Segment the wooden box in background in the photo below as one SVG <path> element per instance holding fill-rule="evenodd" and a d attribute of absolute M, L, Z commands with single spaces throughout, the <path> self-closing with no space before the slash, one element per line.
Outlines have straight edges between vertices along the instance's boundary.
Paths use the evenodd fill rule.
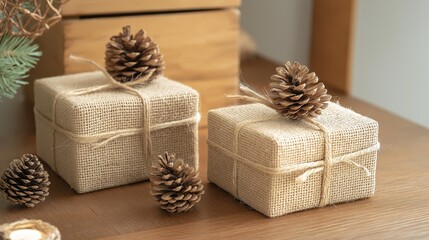
<path fill-rule="evenodd" d="M 113 0 L 70 0 L 63 8 L 63 20 L 44 35 L 37 40 L 43 52 L 43 56 L 38 65 L 31 74 L 31 79 L 95 70 L 90 66 L 74 62 L 69 59 L 70 54 L 92 59 L 103 65 L 105 46 L 111 36 L 119 33 L 124 25 L 130 25 L 133 33 L 141 28 L 145 29 L 148 33 L 160 47 L 165 59 L 166 65 L 165 76 L 188 85 L 200 92 L 202 119 L 200 126 L 206 126 L 207 110 L 229 104 L 224 93 L 232 93 L 237 90 L 239 61 L 238 37 L 239 33 L 239 12 L 237 8 L 241 0 L 213 0 L 209 1 L 191 0 L 125 0 L 121 1 Z M 30 84 L 26 94 L 29 99 L 33 99 L 33 88 Z"/>

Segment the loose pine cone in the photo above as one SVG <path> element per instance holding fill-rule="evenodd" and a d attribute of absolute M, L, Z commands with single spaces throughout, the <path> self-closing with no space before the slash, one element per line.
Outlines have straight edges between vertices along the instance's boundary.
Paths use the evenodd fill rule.
<path fill-rule="evenodd" d="M 198 173 L 181 159 L 176 159 L 175 154 L 168 154 L 167 152 L 163 155 L 160 154 L 158 164 L 153 165 L 150 174 L 150 180 L 152 184 L 152 188 L 151 193 L 155 198 L 161 208 L 171 213 L 178 212 L 185 212 L 192 208 L 195 204 L 199 202 L 204 191 L 203 188 L 204 186 L 198 178 Z"/>
<path fill-rule="evenodd" d="M 318 83 L 318 78 L 314 72 L 309 73 L 309 69 L 307 67 L 296 62 L 288 62 L 282 67 L 276 68 L 276 74 L 272 75 L 271 79 L 274 81 L 270 83 L 271 89 L 268 94 L 272 101 L 274 108 L 282 115 L 294 120 L 306 117 L 314 117 L 321 114 L 322 109 L 326 108 L 331 97 L 327 92 L 323 83 Z"/>
<path fill-rule="evenodd" d="M 110 42 L 106 45 L 105 60 L 106 70 L 111 74 L 113 78 L 119 82 L 124 83 L 137 80 L 143 77 L 149 77 L 146 81 L 150 81 L 161 75 L 164 68 L 164 61 L 157 44 L 142 30 L 138 31 L 136 35 L 131 34 L 130 26 L 124 26 L 122 32 L 117 35 L 111 37 Z M 153 71 L 152 75 L 148 76 L 152 70 Z"/>
<path fill-rule="evenodd" d="M 1 178 L 0 189 L 4 194 L 8 200 L 15 204 L 24 205 L 27 207 L 33 207 L 40 202 L 45 200 L 45 199 L 49 194 L 49 188 L 50 182 L 48 173 L 45 171 L 43 166 L 36 156 L 31 154 L 24 154 L 20 159 L 16 159 L 12 161 L 9 168 L 4 173 Z"/>

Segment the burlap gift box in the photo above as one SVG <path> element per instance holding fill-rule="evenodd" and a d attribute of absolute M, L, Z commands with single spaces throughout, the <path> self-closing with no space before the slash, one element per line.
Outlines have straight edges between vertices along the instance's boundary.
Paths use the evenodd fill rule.
<path fill-rule="evenodd" d="M 274 217 L 311 208 L 373 196 L 375 189 L 376 151 L 379 147 L 378 138 L 378 122 L 330 102 L 328 108 L 324 110 L 322 115 L 313 120 L 326 127 L 327 135 L 318 127 L 304 120 L 294 121 L 281 117 L 272 109 L 260 104 L 252 104 L 223 108 L 210 111 L 208 117 L 208 142 L 209 146 L 208 169 L 208 175 L 209 181 L 214 183 L 258 211 L 269 217 Z M 328 184 L 324 185 L 325 181 L 326 166 L 324 162 L 326 139 L 329 138 L 333 164 L 329 164 Z M 322 194 L 322 189 L 327 191 Z"/>
<path fill-rule="evenodd" d="M 122 89 L 113 89 L 78 95 L 69 94 L 89 87 L 106 84 L 106 80 L 102 72 L 93 72 L 42 79 L 35 81 L 35 103 L 37 150 L 38 155 L 56 172 L 63 178 L 79 193 L 83 193 L 145 180 L 149 178 L 149 167 L 152 161 L 156 161 L 156 156 L 166 151 L 174 152 L 192 166 L 198 167 L 198 93 L 189 87 L 163 77 L 157 79 L 137 89 L 146 100 L 151 112 L 144 113 L 142 99 Z M 152 151 L 149 158 L 145 160 L 143 146 L 144 137 L 140 131 L 144 126 L 142 118 L 147 114 L 150 121 L 150 129 Z M 88 137 L 106 134 L 104 133 L 114 133 L 115 137 L 100 142 L 87 141 Z M 54 113 L 55 119 L 53 124 Z"/>

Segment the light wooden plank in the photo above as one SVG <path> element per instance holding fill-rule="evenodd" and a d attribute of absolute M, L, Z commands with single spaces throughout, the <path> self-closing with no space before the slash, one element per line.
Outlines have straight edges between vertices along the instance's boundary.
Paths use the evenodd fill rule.
<path fill-rule="evenodd" d="M 200 127 L 204 127 L 207 126 L 207 114 L 210 109 L 214 109 L 231 105 L 237 102 L 232 99 L 226 97 L 227 94 L 233 94 L 237 93 L 237 89 L 238 85 L 237 81 L 237 77 L 229 77 L 231 78 L 208 79 L 201 81 L 183 81 L 183 83 L 199 91 L 200 95 L 200 102 L 201 116 Z"/>
<path fill-rule="evenodd" d="M 313 23 L 311 49 L 311 70 L 317 73 L 322 81 L 332 87 L 345 93 L 350 93 L 351 77 L 353 38 L 354 30 L 355 0 L 315 0 L 313 4 Z"/>
<path fill-rule="evenodd" d="M 239 30 L 238 11 L 231 9 L 186 13 L 177 13 L 107 18 L 65 20 L 56 26 L 47 34 L 38 40 L 41 45 L 44 55 L 39 65 L 32 74 L 32 78 L 37 78 L 88 71 L 94 71 L 93 67 L 72 61 L 67 57 L 72 54 L 92 59 L 104 66 L 104 54 L 105 46 L 111 36 L 118 33 L 124 25 L 130 24 L 135 32 L 139 28 L 145 28 L 152 37 L 160 46 L 165 57 L 166 65 L 165 75 L 170 78 L 187 84 L 199 91 L 201 95 L 202 119 L 199 126 L 206 126 L 206 114 L 209 109 L 221 107 L 226 105 L 224 93 L 236 93 L 238 78 L 238 34 Z M 32 85 L 26 92 L 26 97 L 32 100 Z M 53 42 L 57 48 L 51 48 Z"/>
<path fill-rule="evenodd" d="M 188 84 L 201 93 L 203 112 L 202 126 L 206 125 L 206 113 L 208 109 L 224 106 L 224 101 L 218 101 L 227 92 L 234 92 L 237 86 L 238 66 L 238 37 L 239 27 L 237 10 L 228 9 L 204 12 L 181 13 L 107 18 L 68 20 L 64 20 L 64 69 L 66 74 L 94 70 L 91 66 L 85 65 L 71 61 L 68 56 L 72 54 L 92 59 L 103 65 L 105 46 L 111 36 L 118 33 L 124 25 L 131 24 L 132 30 L 136 31 L 140 28 L 144 28 L 154 40 L 158 43 L 165 58 L 166 66 L 165 75 L 170 78 Z"/>
<path fill-rule="evenodd" d="M 194 0 L 124 0 L 120 1 L 116 0 L 70 0 L 64 7 L 62 12 L 64 16 L 79 16 L 88 15 L 107 14 L 130 13 L 155 12 L 162 11 L 196 10 L 223 8 L 229 8 L 236 7 L 240 5 L 241 0 L 210 0 L 208 1 Z"/>
<path fill-rule="evenodd" d="M 123 26 L 130 25 L 134 32 L 143 27 L 159 46 L 165 58 L 166 66 L 165 74 L 169 77 L 180 81 L 199 80 L 207 78 L 218 78 L 236 76 L 238 72 L 238 34 L 239 30 L 238 15 L 237 10 L 221 10 L 219 11 L 167 14 L 111 18 L 103 18 L 80 20 L 67 20 L 63 22 L 65 47 L 64 55 L 65 73 L 72 73 L 93 70 L 92 67 L 73 62 L 67 57 L 72 54 L 92 59 L 104 65 L 104 56 L 105 46 L 111 36 L 121 31 Z"/>
<path fill-rule="evenodd" d="M 31 70 L 28 78 L 29 84 L 24 87 L 25 98 L 31 102 L 33 102 L 34 96 L 34 80 L 47 77 L 60 75 L 64 75 L 63 59 L 64 45 L 63 32 L 63 28 L 62 24 L 57 24 L 44 34 L 40 37 L 35 40 L 39 47 L 42 52 L 42 55 L 36 67 Z"/>

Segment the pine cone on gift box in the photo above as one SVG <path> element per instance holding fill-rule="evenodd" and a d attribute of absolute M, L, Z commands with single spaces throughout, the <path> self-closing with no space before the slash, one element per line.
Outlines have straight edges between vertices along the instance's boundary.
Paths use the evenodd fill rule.
<path fill-rule="evenodd" d="M 268 95 L 271 99 L 274 107 L 279 113 L 293 120 L 306 117 L 314 117 L 321 114 L 322 109 L 324 109 L 328 106 L 327 102 L 331 99 L 331 95 L 327 94 L 324 84 L 318 82 L 318 78 L 314 72 L 309 73 L 309 69 L 307 67 L 296 62 L 291 62 L 287 61 L 285 65 L 276 69 L 276 73 L 271 78 L 273 82 L 270 83 L 271 90 L 269 91 Z"/>
<path fill-rule="evenodd" d="M 15 204 L 23 205 L 27 207 L 33 207 L 40 202 L 45 200 L 45 199 L 49 194 L 49 187 L 50 183 L 48 174 L 44 169 L 43 165 L 35 155 L 29 154 L 24 154 L 20 159 L 16 159 L 12 161 L 9 168 L 3 174 L 0 181 L 0 189 L 4 194 L 8 200 Z"/>
<path fill-rule="evenodd" d="M 204 192 L 203 185 L 198 177 L 198 172 L 196 171 L 181 159 L 176 159 L 175 154 L 168 154 L 167 152 L 163 155 L 160 154 L 158 164 L 153 165 L 150 174 L 150 180 L 152 184 L 152 188 L 151 193 L 155 198 L 161 208 L 171 213 L 177 212 L 178 213 L 187 211 L 200 201 L 201 196 Z"/>
<path fill-rule="evenodd" d="M 137 80 L 148 75 L 152 70 L 153 72 L 147 81 L 150 81 L 161 75 L 164 68 L 164 61 L 157 44 L 141 29 L 134 35 L 131 34 L 130 26 L 124 26 L 122 32 L 112 37 L 106 46 L 105 59 L 106 70 L 111 74 L 113 78 L 119 82 L 124 83 Z"/>

